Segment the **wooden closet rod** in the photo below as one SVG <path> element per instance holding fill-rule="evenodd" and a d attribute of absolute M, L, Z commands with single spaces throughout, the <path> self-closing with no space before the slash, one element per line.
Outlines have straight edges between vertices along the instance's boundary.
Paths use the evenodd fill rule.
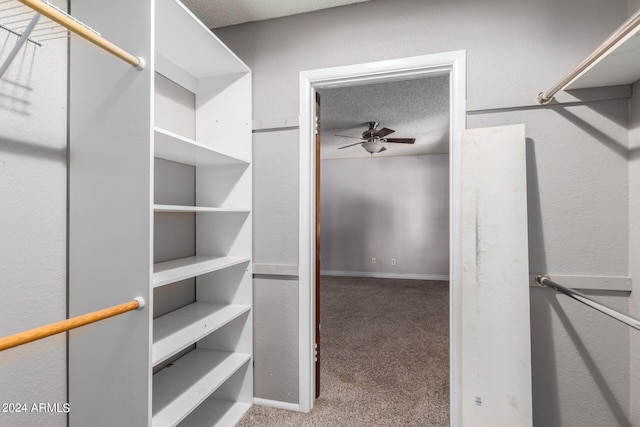
<path fill-rule="evenodd" d="M 68 15 L 40 0 L 18 0 L 22 3 L 66 28 L 128 63 L 133 66 L 141 69 L 145 66 L 143 59 L 135 56 L 125 51 L 102 37 L 83 24 Z"/>
<path fill-rule="evenodd" d="M 550 103 L 556 93 L 562 90 L 585 72 L 601 58 L 605 56 L 618 44 L 624 42 L 628 38 L 632 36 L 640 24 L 640 11 L 638 11 L 626 21 L 611 35 L 593 52 L 550 89 L 545 92 L 541 92 L 537 95 L 537 99 L 540 104 L 545 105 Z"/>
<path fill-rule="evenodd" d="M 134 310 L 143 308 L 145 304 L 143 299 L 139 297 L 129 302 L 103 309 L 47 325 L 0 338 L 0 351 L 8 349 L 25 344 L 92 323 Z"/>

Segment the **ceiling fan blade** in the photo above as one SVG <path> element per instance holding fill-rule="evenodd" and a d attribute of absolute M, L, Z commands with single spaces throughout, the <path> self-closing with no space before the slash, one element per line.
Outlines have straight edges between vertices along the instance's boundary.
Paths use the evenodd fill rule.
<path fill-rule="evenodd" d="M 333 136 L 342 137 L 358 139 L 364 139 L 360 137 L 359 137 L 344 135 L 340 135 L 337 134 Z"/>
<path fill-rule="evenodd" d="M 380 153 L 387 150 L 386 147 L 383 147 L 377 152 Z"/>
<path fill-rule="evenodd" d="M 376 136 L 382 138 L 385 136 L 395 132 L 394 130 L 385 127 L 381 129 L 374 132 L 374 136 Z"/>
<path fill-rule="evenodd" d="M 415 138 L 387 138 L 383 141 L 385 142 L 392 143 L 402 143 L 411 144 L 415 143 Z"/>
<path fill-rule="evenodd" d="M 358 143 L 351 144 L 344 146 L 338 148 L 338 149 L 342 149 L 353 146 L 362 144 L 362 142 L 356 142 Z"/>

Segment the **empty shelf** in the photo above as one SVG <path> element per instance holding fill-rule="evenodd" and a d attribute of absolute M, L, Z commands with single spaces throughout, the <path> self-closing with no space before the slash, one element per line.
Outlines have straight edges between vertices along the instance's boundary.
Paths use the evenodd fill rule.
<path fill-rule="evenodd" d="M 229 304 L 225 305 L 196 302 L 157 318 L 153 320 L 153 326 L 152 362 L 154 366 L 223 326 L 248 311 L 252 308 L 248 305 L 239 305 Z"/>
<path fill-rule="evenodd" d="M 213 207 L 193 206 L 168 205 L 154 204 L 154 212 L 185 212 L 208 213 L 214 213 L 218 212 L 223 213 L 249 213 L 251 209 L 233 208 L 223 208 Z"/>
<path fill-rule="evenodd" d="M 608 50 L 590 67 L 576 78 L 566 88 L 565 90 L 631 84 L 640 79 L 640 41 L 640 27 L 638 27 Z"/>
<path fill-rule="evenodd" d="M 240 368 L 252 358 L 249 354 L 225 352 L 196 348 L 196 349 L 177 360 L 173 365 L 163 369 L 153 376 L 153 392 L 152 407 L 153 419 L 152 424 L 156 426 L 175 425 L 179 422 L 228 379 Z"/>
<path fill-rule="evenodd" d="M 225 154 L 211 147 L 181 136 L 167 130 L 155 127 L 154 132 L 155 137 L 154 142 L 155 146 L 154 151 L 154 156 L 158 158 L 194 166 L 203 166 L 242 165 L 247 165 L 250 163 L 246 160 L 235 156 Z"/>
<path fill-rule="evenodd" d="M 156 53 L 161 54 L 174 64 L 179 64 L 184 70 L 196 79 L 207 78 L 223 75 L 250 72 L 249 68 L 230 50 L 203 24 L 181 3 L 177 1 L 158 1 L 155 6 L 156 18 L 156 28 L 169 29 L 178 28 L 180 31 L 157 31 L 156 36 Z M 206 52 L 207 54 L 194 54 L 194 52 Z"/>
<path fill-rule="evenodd" d="M 212 401 L 207 401 L 191 413 L 180 425 L 182 427 L 222 426 L 227 426 L 236 425 L 252 405 L 251 404 L 242 402 L 234 402 L 222 400 L 214 400 Z"/>
<path fill-rule="evenodd" d="M 183 280 L 250 261 L 250 257 L 215 257 L 193 256 L 154 264 L 153 273 L 153 288 Z"/>

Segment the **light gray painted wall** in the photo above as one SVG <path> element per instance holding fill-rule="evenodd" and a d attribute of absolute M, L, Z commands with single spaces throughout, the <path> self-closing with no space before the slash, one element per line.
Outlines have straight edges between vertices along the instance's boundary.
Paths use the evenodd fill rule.
<path fill-rule="evenodd" d="M 470 127 L 491 126 L 500 124 L 525 123 L 527 131 L 527 153 L 530 267 L 532 273 L 553 273 L 580 276 L 627 276 L 628 220 L 626 148 L 628 135 L 627 126 L 627 99 L 586 104 L 582 106 L 559 107 L 522 111 L 508 111 L 470 115 L 467 122 Z M 561 295 L 557 296 L 548 290 L 531 288 L 532 378 L 535 426 L 588 425 L 629 425 L 628 415 L 629 359 L 626 354 L 629 343 L 629 329 Z M 629 310 L 628 292 L 594 292 L 589 295 L 624 312 Z"/>
<path fill-rule="evenodd" d="M 633 281 L 633 288 L 629 304 L 631 314 L 640 317 L 640 261 L 640 203 L 640 94 L 640 82 L 633 85 L 634 95 L 630 102 L 629 127 L 629 205 L 629 274 Z M 638 331 L 630 330 L 630 384 L 630 413 L 632 425 L 640 425 L 640 337 Z M 630 15 L 640 9 L 640 0 L 629 0 L 629 9 Z"/>
<path fill-rule="evenodd" d="M 628 175 L 626 155 L 628 134 L 627 127 L 627 100 L 623 99 L 566 107 L 555 107 L 470 114 L 467 118 L 467 126 L 471 128 L 522 123 L 526 125 L 529 211 L 530 267 L 532 273 L 551 273 L 573 275 L 627 276 Z"/>
<path fill-rule="evenodd" d="M 252 68 L 254 88 L 253 94 L 254 120 L 279 119 L 298 116 L 298 71 L 463 49 L 467 49 L 467 88 L 468 110 L 493 107 L 500 108 L 533 102 L 538 92 L 547 89 L 602 42 L 628 15 L 627 0 L 604 2 L 595 0 L 558 2 L 551 0 L 532 2 L 524 0 L 489 0 L 481 2 L 470 0 L 436 0 L 427 2 L 419 0 L 373 0 L 363 4 L 346 6 L 297 16 L 252 23 L 214 30 L 227 45 Z"/>
<path fill-rule="evenodd" d="M 30 43 L 24 46 L 0 82 L 0 291 L 0 337 L 66 319 L 66 255 L 67 93 L 67 41 L 62 39 L 49 42 L 40 47 Z M 67 403 L 66 335 L 61 335 L 2 352 L 0 359 L 0 402 L 26 403 L 29 412 L 33 403 Z M 0 425 L 25 426 L 66 426 L 67 418 L 65 413 L 0 413 Z M 0 29 L 0 64 L 18 39 Z M 66 1 L 54 1 L 57 6 L 66 8 Z"/>
<path fill-rule="evenodd" d="M 253 146 L 254 154 L 260 161 L 254 165 L 253 191 L 254 195 L 253 206 L 255 213 L 253 217 L 254 235 L 261 236 L 254 239 L 254 246 L 253 250 L 254 264 L 298 264 L 298 239 L 297 235 L 298 207 L 297 199 L 299 190 L 298 183 L 298 132 L 294 130 L 282 130 L 277 132 L 255 133 Z"/>
<path fill-rule="evenodd" d="M 297 277 L 267 276 L 255 275 L 254 283 L 254 370 L 262 374 L 254 377 L 254 397 L 292 403 L 298 403 L 298 354 L 297 350 L 298 330 L 298 282 Z"/>
<path fill-rule="evenodd" d="M 530 234 L 530 265 L 532 271 L 571 275 L 620 276 L 628 275 L 628 170 L 626 162 L 627 130 L 626 101 L 586 102 L 571 107 L 533 108 L 536 94 L 552 85 L 588 54 L 629 15 L 627 0 L 603 2 L 595 0 L 543 1 L 422 1 L 418 0 L 374 1 L 363 4 L 217 30 L 217 34 L 253 69 L 253 115 L 257 123 L 289 123 L 298 116 L 298 93 L 299 71 L 463 49 L 467 51 L 467 104 L 469 128 L 524 122 L 529 140 L 528 159 Z M 541 426 L 580 425 L 587 426 L 628 425 L 629 404 L 628 331 L 617 328 L 611 329 L 597 312 L 577 310 L 573 302 L 532 289 L 534 420 Z M 267 237 L 256 227 L 255 244 L 265 249 L 273 244 L 287 259 L 272 258 L 272 263 L 288 262 L 297 255 L 297 216 L 273 225 Z M 255 182 L 259 182 L 282 168 L 264 135 L 255 138 Z M 293 363 L 282 377 L 271 379 L 271 390 L 262 395 L 276 399 L 282 388 L 293 387 L 298 365 Z M 279 189 L 259 197 L 271 199 L 269 206 L 297 206 L 297 192 L 285 193 Z M 624 294 L 610 297 L 621 309 L 629 306 Z M 277 355 L 279 349 L 267 344 L 267 348 L 256 348 L 256 353 Z M 281 292 L 277 279 L 266 292 Z M 286 347 L 296 348 L 296 336 L 290 336 Z M 262 207 L 255 205 L 255 216 L 266 215 Z M 256 382 L 268 374 L 256 368 Z M 297 169 L 295 157 L 286 168 Z M 597 95 L 610 96 L 616 91 L 606 91 Z M 273 338 L 280 338 L 279 331 L 272 329 Z M 551 304 L 557 298 L 562 310 Z"/>
<path fill-rule="evenodd" d="M 298 132 L 294 130 L 281 130 L 267 133 L 254 133 L 253 144 L 253 158 L 261 160 L 253 165 L 253 227 L 254 233 L 253 252 L 254 274 L 266 270 L 279 274 L 274 276 L 255 275 L 254 284 L 254 390 L 255 397 L 292 403 L 298 403 L 298 276 L 285 276 L 292 274 L 287 266 L 298 266 L 297 238 L 298 204 Z"/>
<path fill-rule="evenodd" d="M 342 274 L 372 276 L 436 279 L 448 279 L 449 272 L 449 154 L 377 157 L 348 159 L 322 160 L 321 165 L 321 271 L 326 274 Z M 374 256 L 377 263 L 371 263 Z"/>
<path fill-rule="evenodd" d="M 640 96 L 638 92 L 640 88 L 640 83 L 636 83 L 633 87 L 635 94 L 631 100 L 630 117 L 629 164 L 629 216 L 630 220 L 629 231 L 629 274 L 633 280 L 633 288 L 630 300 L 630 310 L 632 315 L 640 318 L 640 261 L 640 214 Z M 631 351 L 631 358 L 630 362 L 631 372 L 630 378 L 631 384 L 630 400 L 631 404 L 631 420 L 633 425 L 640 425 L 640 332 L 631 329 L 630 333 Z"/>

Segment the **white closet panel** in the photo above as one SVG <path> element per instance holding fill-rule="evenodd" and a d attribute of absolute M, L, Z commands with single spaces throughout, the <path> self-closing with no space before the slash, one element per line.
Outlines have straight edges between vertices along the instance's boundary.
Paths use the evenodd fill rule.
<path fill-rule="evenodd" d="M 462 424 L 480 427 L 506 426 L 523 427 L 532 425 L 528 242 L 525 132 L 523 125 L 467 130 L 463 133 L 462 149 L 462 293 L 463 297 L 462 316 Z"/>

